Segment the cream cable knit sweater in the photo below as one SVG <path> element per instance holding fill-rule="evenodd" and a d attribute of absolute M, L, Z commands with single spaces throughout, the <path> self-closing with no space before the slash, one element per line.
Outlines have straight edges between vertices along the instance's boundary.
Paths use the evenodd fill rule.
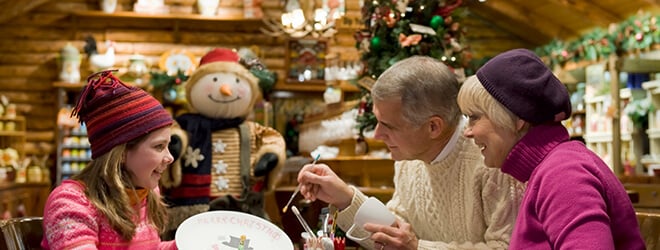
<path fill-rule="evenodd" d="M 478 147 L 469 139 L 461 135 L 455 146 L 446 158 L 432 165 L 428 165 L 421 161 L 400 161 L 395 163 L 394 184 L 396 188 L 392 199 L 385 205 L 401 219 L 411 224 L 419 240 L 419 249 L 507 249 L 524 189 L 524 185 L 499 170 L 485 167 Z M 355 193 L 351 205 L 339 213 L 337 223 L 345 231 L 352 225 L 354 214 L 367 197 L 355 188 Z M 368 249 L 374 249 L 374 241 L 368 240 L 362 246 Z M 356 230 L 356 235 L 366 236 L 368 232 Z"/>

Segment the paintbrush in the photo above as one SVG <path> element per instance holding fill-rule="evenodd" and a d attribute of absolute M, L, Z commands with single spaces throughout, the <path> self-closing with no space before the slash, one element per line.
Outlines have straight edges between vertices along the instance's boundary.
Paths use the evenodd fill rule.
<path fill-rule="evenodd" d="M 306 222 L 305 220 L 300 213 L 296 206 L 292 206 L 292 210 L 304 229 L 309 235 L 310 237 L 314 239 L 318 237 L 316 235 L 311 228 Z"/>
<path fill-rule="evenodd" d="M 298 184 L 290 198 L 282 210 L 282 213 L 286 213 L 287 210 L 294 198 L 298 193 L 300 191 L 301 185 L 302 184 Z M 316 164 L 316 163 L 320 156 L 320 154 L 317 154 L 317 155 L 311 164 L 313 165 Z"/>

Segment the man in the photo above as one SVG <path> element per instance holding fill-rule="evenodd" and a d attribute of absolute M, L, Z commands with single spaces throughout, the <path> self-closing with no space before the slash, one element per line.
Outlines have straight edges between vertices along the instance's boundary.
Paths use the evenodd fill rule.
<path fill-rule="evenodd" d="M 382 140 L 388 147 L 396 163 L 394 179 L 395 191 L 387 206 L 398 218 L 395 224 L 386 226 L 366 223 L 361 236 L 367 236 L 371 233 L 371 240 L 359 243 L 369 249 L 507 249 L 523 190 L 523 185 L 496 170 L 485 167 L 478 147 L 462 134 L 466 122 L 456 103 L 459 84 L 450 69 L 441 62 L 429 57 L 414 56 L 394 64 L 379 77 L 372 90 L 374 113 L 378 121 L 375 131 L 375 138 Z M 302 194 L 309 200 L 319 199 L 339 209 L 337 224 L 346 231 L 353 222 L 354 214 L 367 197 L 354 187 L 346 184 L 325 164 L 305 165 L 298 176 Z"/>

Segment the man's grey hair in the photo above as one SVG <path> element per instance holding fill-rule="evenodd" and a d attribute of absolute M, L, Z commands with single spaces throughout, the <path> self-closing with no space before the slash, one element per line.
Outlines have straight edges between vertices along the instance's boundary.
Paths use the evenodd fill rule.
<path fill-rule="evenodd" d="M 445 64 L 436 59 L 425 56 L 413 56 L 396 63 L 383 72 L 374 85 L 371 91 L 371 94 L 374 101 L 380 101 L 400 99 L 402 104 L 402 108 L 403 118 L 413 125 L 417 127 L 421 126 L 429 118 L 433 116 L 439 116 L 452 128 L 457 125 L 461 114 L 456 101 L 457 94 L 460 87 L 455 75 Z"/>

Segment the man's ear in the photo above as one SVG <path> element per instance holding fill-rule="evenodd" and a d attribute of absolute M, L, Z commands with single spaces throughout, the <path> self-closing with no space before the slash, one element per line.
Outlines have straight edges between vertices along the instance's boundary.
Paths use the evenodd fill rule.
<path fill-rule="evenodd" d="M 433 116 L 430 119 L 429 124 L 430 136 L 433 138 L 441 137 L 445 124 L 444 120 L 441 117 L 437 116 Z"/>

